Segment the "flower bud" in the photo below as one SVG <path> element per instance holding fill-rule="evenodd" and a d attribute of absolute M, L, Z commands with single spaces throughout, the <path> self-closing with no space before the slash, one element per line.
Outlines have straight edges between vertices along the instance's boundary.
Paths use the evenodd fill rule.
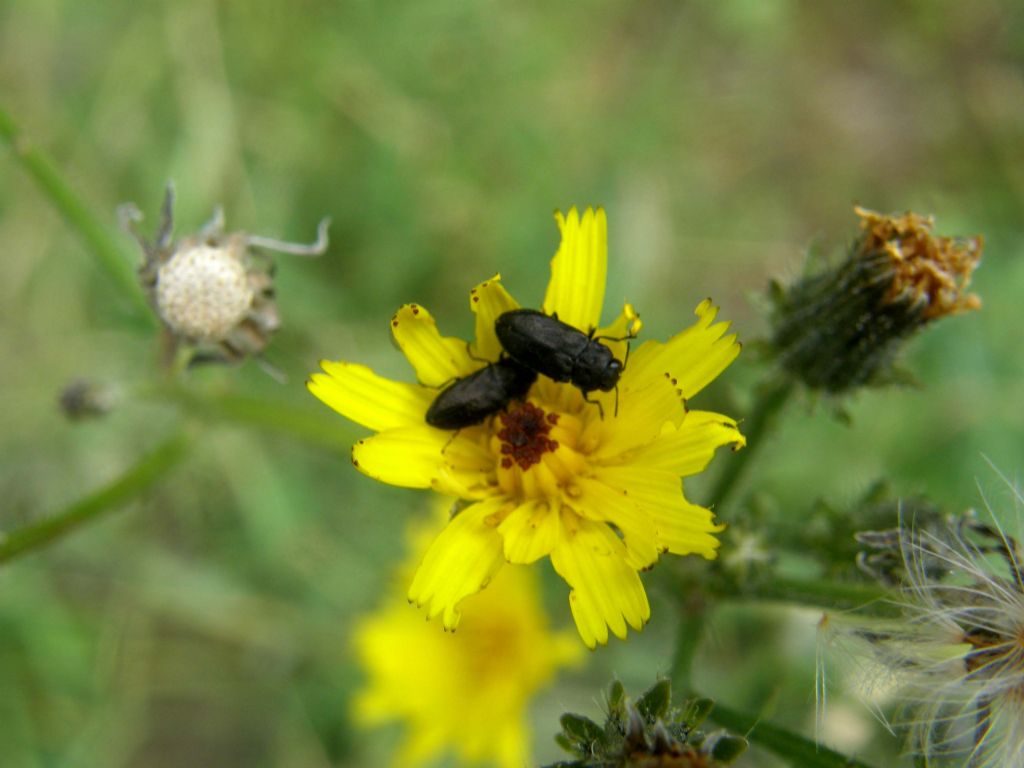
<path fill-rule="evenodd" d="M 970 278 L 981 257 L 982 237 L 955 238 L 932 235 L 933 219 L 912 213 L 894 217 L 855 207 L 862 228 L 846 259 L 835 267 L 804 277 L 787 287 L 773 284 L 774 323 L 772 345 L 784 369 L 812 389 L 838 394 L 864 385 L 884 383 L 893 378 L 892 363 L 902 341 L 935 319 L 981 307 L 979 297 L 966 291 Z"/>

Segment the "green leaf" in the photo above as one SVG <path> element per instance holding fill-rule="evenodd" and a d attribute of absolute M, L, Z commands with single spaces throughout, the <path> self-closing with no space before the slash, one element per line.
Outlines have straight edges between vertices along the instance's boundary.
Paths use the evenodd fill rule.
<path fill-rule="evenodd" d="M 713 759 L 725 764 L 730 764 L 740 757 L 748 749 L 748 744 L 747 740 L 741 737 L 728 734 L 724 734 L 716 739 L 711 749 L 711 755 Z"/>
<path fill-rule="evenodd" d="M 705 720 L 715 707 L 715 700 L 708 698 L 699 698 L 688 701 L 684 706 L 681 720 L 686 723 L 691 730 L 700 726 Z"/>
<path fill-rule="evenodd" d="M 605 734 L 603 729 L 589 718 L 571 713 L 566 713 L 559 719 L 565 736 L 576 745 L 569 751 L 578 751 L 580 746 L 584 747 L 584 754 L 589 754 L 594 744 L 604 744 Z"/>
<path fill-rule="evenodd" d="M 611 684 L 608 695 L 608 706 L 610 711 L 616 711 L 622 708 L 625 697 L 624 685 L 617 680 Z"/>
<path fill-rule="evenodd" d="M 671 682 L 666 678 L 656 683 L 637 700 L 636 705 L 640 712 L 648 722 L 653 722 L 658 719 L 664 718 L 671 704 Z"/>

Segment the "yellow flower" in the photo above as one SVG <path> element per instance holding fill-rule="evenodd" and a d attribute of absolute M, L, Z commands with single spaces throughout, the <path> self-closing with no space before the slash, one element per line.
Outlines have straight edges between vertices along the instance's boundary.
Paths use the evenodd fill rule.
<path fill-rule="evenodd" d="M 529 732 L 526 717 L 530 697 L 551 679 L 558 667 L 580 660 L 580 646 L 570 635 L 550 632 L 540 601 L 535 575 L 525 567 L 505 568 L 485 591 L 464 601 L 466 624 L 455 634 L 444 632 L 438 621 L 426 622 L 402 600 L 393 600 L 357 625 L 354 635 L 356 651 L 370 681 L 354 702 L 355 719 L 368 726 L 397 720 L 406 723 L 406 739 L 394 757 L 394 765 L 406 768 L 419 765 L 447 750 L 455 753 L 463 764 L 491 763 L 507 768 L 517 768 L 529 764 Z M 410 576 L 442 522 L 420 533 L 411 561 L 401 575 Z"/>
<path fill-rule="evenodd" d="M 472 373 L 503 354 L 493 325 L 500 314 L 519 307 L 496 276 L 472 289 L 469 304 L 476 317 L 474 344 L 441 335 L 428 311 L 412 303 L 401 308 L 391 320 L 393 337 L 415 370 L 419 383 L 392 382 L 353 362 L 322 362 L 323 373 L 313 374 L 308 385 L 313 394 L 342 415 L 378 433 L 354 445 L 352 463 L 368 477 L 399 486 L 432 489 L 470 502 L 431 544 L 411 584 L 408 598 L 453 629 L 459 623 L 459 601 L 485 587 L 504 563 L 526 564 L 549 556 L 556 571 L 571 587 L 569 602 L 579 633 L 589 648 L 607 642 L 608 630 L 624 639 L 628 625 L 639 631 L 651 613 L 638 572 L 652 566 L 662 552 L 716 557 L 718 531 L 710 510 L 685 500 L 681 478 L 702 472 L 719 446 L 745 444 L 734 420 L 712 412 L 689 410 L 686 402 L 725 369 L 740 352 L 727 323 L 714 323 L 717 310 L 708 299 L 696 307 L 697 322 L 665 343 L 646 341 L 630 353 L 616 391 L 588 393 L 601 407 L 586 402 L 576 387 L 540 376 L 522 406 L 513 405 L 482 423 L 453 433 L 428 426 L 423 416 L 443 385 Z M 603 341 L 620 361 L 626 359 L 626 341 L 613 341 L 637 333 L 641 323 L 629 304 L 610 326 L 599 327 L 607 267 L 607 226 L 604 211 L 587 209 L 581 217 L 575 209 L 555 217 L 562 234 L 542 310 Z"/>

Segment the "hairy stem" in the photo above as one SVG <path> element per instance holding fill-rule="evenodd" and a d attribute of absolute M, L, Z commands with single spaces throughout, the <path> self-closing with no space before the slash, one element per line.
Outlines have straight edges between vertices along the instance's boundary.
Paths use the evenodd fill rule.
<path fill-rule="evenodd" d="M 802 768 L 871 768 L 868 764 L 830 749 L 784 728 L 761 720 L 755 716 L 732 709 L 716 701 L 709 719 L 735 733 L 745 735 L 749 741 L 762 747 L 786 760 L 790 765 Z"/>

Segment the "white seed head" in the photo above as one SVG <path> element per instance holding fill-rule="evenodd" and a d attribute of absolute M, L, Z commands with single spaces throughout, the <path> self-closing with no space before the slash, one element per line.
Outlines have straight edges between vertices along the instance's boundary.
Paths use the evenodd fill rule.
<path fill-rule="evenodd" d="M 202 244 L 186 244 L 172 255 L 158 270 L 155 292 L 158 312 L 174 333 L 192 339 L 206 341 L 220 341 L 245 318 L 253 304 L 254 292 L 237 249 L 230 242 L 218 247 Z"/>
<path fill-rule="evenodd" d="M 939 533 L 914 528 L 912 523 L 901 521 L 905 583 L 899 604 L 901 619 L 880 619 L 855 614 L 831 615 L 822 626 L 830 644 L 836 644 L 859 662 L 869 661 L 873 672 L 861 677 L 885 682 L 903 707 L 893 724 L 908 726 L 912 737 L 911 748 L 929 763 L 967 755 L 970 768 L 1006 768 L 1024 765 L 1024 562 L 1019 547 L 1020 537 L 1006 534 L 993 512 L 986 523 L 970 515 Z M 1012 485 L 1015 502 L 1024 505 L 1024 496 Z M 1024 523 L 1020 505 L 1015 510 L 1018 527 Z"/>

